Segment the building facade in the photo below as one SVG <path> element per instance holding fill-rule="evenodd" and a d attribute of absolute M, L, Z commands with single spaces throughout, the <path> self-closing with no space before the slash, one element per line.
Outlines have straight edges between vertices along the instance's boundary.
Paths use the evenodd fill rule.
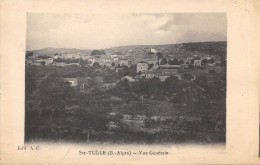
<path fill-rule="evenodd" d="M 156 49 L 150 48 L 150 52 L 153 53 L 155 53 L 155 55 L 158 51 Z"/>
<path fill-rule="evenodd" d="M 48 65 L 52 63 L 53 63 L 53 58 L 50 58 L 46 59 L 36 60 L 38 64 L 39 63 L 44 62 L 44 65 Z"/>
<path fill-rule="evenodd" d="M 129 66 L 128 60 L 126 59 L 122 59 L 120 60 L 119 61 L 119 65 L 122 66 Z"/>
<path fill-rule="evenodd" d="M 148 68 L 148 63 L 144 62 L 138 62 L 137 65 L 137 74 L 139 72 L 143 72 L 148 70 L 149 66 Z"/>
<path fill-rule="evenodd" d="M 194 66 L 201 66 L 201 61 L 203 60 L 199 59 L 194 59 Z"/>
<path fill-rule="evenodd" d="M 75 59 L 79 58 L 79 54 L 75 53 L 68 53 L 64 54 L 61 54 L 60 57 L 64 59 L 72 59 L 77 58 Z"/>

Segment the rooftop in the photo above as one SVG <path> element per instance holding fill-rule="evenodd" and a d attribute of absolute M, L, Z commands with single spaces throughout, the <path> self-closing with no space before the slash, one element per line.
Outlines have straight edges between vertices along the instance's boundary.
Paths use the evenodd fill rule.
<path fill-rule="evenodd" d="M 148 63 L 143 61 L 142 61 L 140 62 L 136 62 L 139 63 Z"/>
<path fill-rule="evenodd" d="M 64 78 L 64 80 L 71 81 L 77 81 L 77 78 Z"/>

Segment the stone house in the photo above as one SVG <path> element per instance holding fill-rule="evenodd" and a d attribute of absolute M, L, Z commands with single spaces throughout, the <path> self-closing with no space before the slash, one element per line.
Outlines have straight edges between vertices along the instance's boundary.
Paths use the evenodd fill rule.
<path fill-rule="evenodd" d="M 143 72 L 148 70 L 149 66 L 148 67 L 148 63 L 144 62 L 138 62 L 137 65 L 137 74 L 139 72 Z"/>

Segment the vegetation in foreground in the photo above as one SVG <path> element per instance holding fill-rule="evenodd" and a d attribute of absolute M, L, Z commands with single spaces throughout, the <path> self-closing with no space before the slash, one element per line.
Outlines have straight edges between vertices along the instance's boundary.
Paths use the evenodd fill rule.
<path fill-rule="evenodd" d="M 226 91 L 225 76 L 221 75 L 213 74 L 214 82 L 214 86 L 207 84 L 206 77 L 202 76 L 197 78 L 194 82 L 188 80 L 179 80 L 175 77 L 168 78 L 165 82 L 160 82 L 159 78 L 145 79 L 141 79 L 136 83 L 131 83 L 126 80 L 121 80 L 121 76 L 137 74 L 133 68 L 125 68 L 117 72 L 98 66 L 88 67 L 66 67 L 26 66 L 26 98 L 25 141 L 44 140 L 89 142 L 132 143 L 142 143 L 146 144 L 153 143 L 207 142 L 205 143 L 225 142 L 225 130 L 226 126 L 225 117 L 226 110 L 225 105 Z M 81 77 L 88 77 L 93 78 L 85 88 L 84 90 L 76 87 L 71 87 L 68 82 L 64 82 L 63 77 L 70 77 L 70 75 Z M 115 86 L 107 89 L 101 88 L 102 84 L 111 84 L 117 82 Z M 93 80 L 97 75 L 104 77 L 104 83 Z"/>

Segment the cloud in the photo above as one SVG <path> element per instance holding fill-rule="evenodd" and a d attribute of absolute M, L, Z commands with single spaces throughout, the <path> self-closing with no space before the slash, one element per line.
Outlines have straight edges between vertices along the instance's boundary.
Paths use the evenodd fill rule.
<path fill-rule="evenodd" d="M 176 14 L 67 14 L 56 14 L 42 13 L 44 14 L 29 13 L 27 17 L 27 50 L 38 49 L 46 47 L 58 47 L 79 48 L 94 49 L 126 45 L 136 45 L 140 44 L 144 45 L 167 44 L 185 41 L 186 42 L 193 41 L 191 42 L 213 40 L 226 40 L 226 19 L 225 14 Z"/>
<path fill-rule="evenodd" d="M 178 37 L 178 41 L 181 43 L 190 42 L 195 42 L 212 41 L 224 41 L 226 40 L 226 36 L 216 33 L 205 32 L 195 31 L 188 31 L 183 33 Z"/>

